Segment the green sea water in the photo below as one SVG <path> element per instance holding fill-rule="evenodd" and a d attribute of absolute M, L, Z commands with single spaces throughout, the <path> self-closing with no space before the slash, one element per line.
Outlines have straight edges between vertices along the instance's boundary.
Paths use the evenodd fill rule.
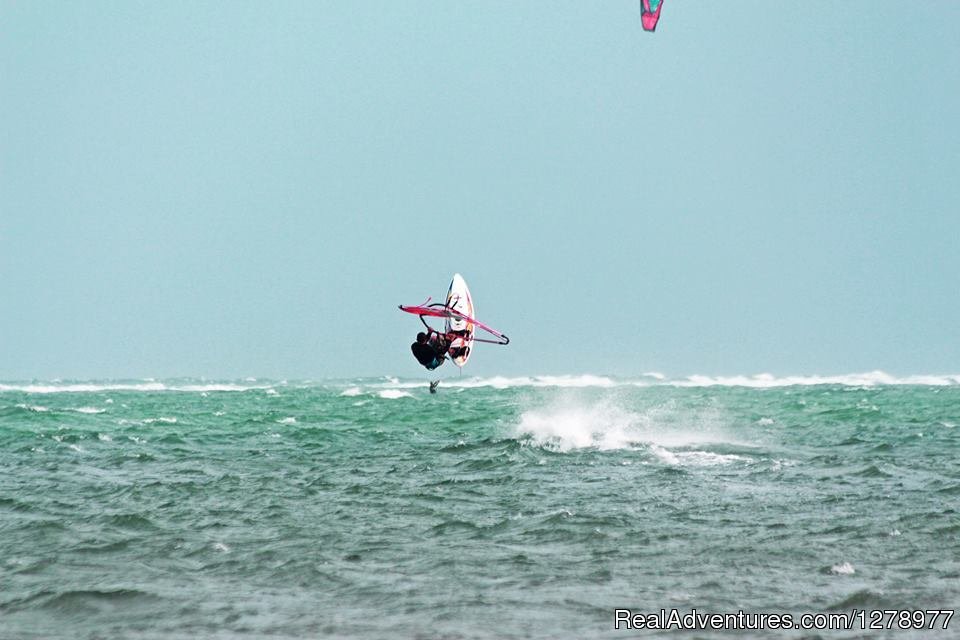
<path fill-rule="evenodd" d="M 614 630 L 614 610 L 795 613 L 862 610 L 954 610 L 960 598 L 960 378 L 897 379 L 876 375 L 834 379 L 690 379 L 578 377 L 446 380 L 432 396 L 423 380 L 367 379 L 309 382 L 237 381 L 30 382 L 0 384 L 0 638 L 590 638 L 651 637 L 642 631 Z M 960 619 L 944 630 L 667 632 L 654 637 L 960 638 Z"/>

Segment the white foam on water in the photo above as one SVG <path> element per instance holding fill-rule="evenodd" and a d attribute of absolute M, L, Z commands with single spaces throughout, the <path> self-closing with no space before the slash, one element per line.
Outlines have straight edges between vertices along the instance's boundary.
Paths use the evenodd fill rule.
<path fill-rule="evenodd" d="M 128 424 L 153 424 L 157 423 L 170 424 L 174 424 L 178 421 L 176 417 L 160 417 L 156 418 L 148 418 L 141 421 L 132 421 Z"/>
<path fill-rule="evenodd" d="M 277 421 L 279 424 L 288 425 L 292 425 L 297 423 L 297 421 L 295 417 L 286 417 L 282 419 Z"/>
<path fill-rule="evenodd" d="M 105 413 L 107 410 L 91 407 L 81 407 L 68 410 L 84 414 L 96 414 Z"/>
<path fill-rule="evenodd" d="M 721 416 L 713 411 L 693 411 L 678 409 L 672 404 L 651 408 L 640 412 L 623 408 L 612 398 L 579 403 L 575 398 L 566 398 L 551 406 L 524 411 L 514 429 L 514 437 L 530 440 L 531 444 L 566 452 L 574 449 L 593 448 L 604 450 L 635 448 L 644 445 L 657 445 L 651 451 L 671 464 L 680 464 L 684 455 L 689 464 L 714 464 L 720 461 L 732 461 L 732 458 L 706 452 L 674 452 L 667 449 L 707 443 L 730 442 L 723 432 Z"/>
<path fill-rule="evenodd" d="M 113 440 L 112 439 L 109 435 L 100 433 L 102 434 L 98 434 L 98 439 L 101 441 L 107 442 L 111 442 Z"/>
<path fill-rule="evenodd" d="M 675 454 L 664 448 L 653 444 L 650 449 L 651 453 L 655 456 L 662 462 L 669 465 L 678 466 L 680 465 L 680 460 Z"/>
<path fill-rule="evenodd" d="M 675 453 L 681 465 L 698 466 L 707 466 L 726 465 L 736 463 L 744 463 L 751 462 L 751 458 L 734 454 L 722 454 L 706 451 L 683 451 Z"/>
<path fill-rule="evenodd" d="M 7 391 L 14 391 L 39 394 L 60 393 L 94 393 L 103 391 L 114 390 L 122 391 L 126 390 L 133 391 L 159 391 L 166 390 L 166 386 L 160 383 L 150 382 L 125 384 L 121 383 L 89 383 L 55 384 L 32 383 L 20 385 L 0 384 L 0 392 Z"/>
<path fill-rule="evenodd" d="M 37 405 L 29 405 L 20 403 L 16 405 L 17 408 L 24 409 L 29 411 L 41 413 L 43 412 L 47 412 L 50 410 L 48 407 Z"/>
<path fill-rule="evenodd" d="M 396 399 L 408 397 L 412 397 L 412 394 L 398 389 L 384 389 L 386 390 L 381 390 L 378 394 L 379 397 L 385 399 Z"/>
<path fill-rule="evenodd" d="M 720 386 L 762 388 L 792 386 L 834 385 L 871 388 L 876 386 L 887 385 L 947 386 L 960 384 L 960 375 L 916 375 L 901 377 L 896 377 L 881 371 L 874 371 L 863 373 L 826 376 L 818 375 L 777 377 L 767 373 L 750 376 L 714 376 L 692 375 L 683 380 L 670 381 L 666 384 L 679 387 L 701 387 Z"/>
<path fill-rule="evenodd" d="M 778 376 L 767 373 L 752 375 L 713 376 L 698 374 L 672 379 L 659 372 L 647 372 L 638 378 L 617 378 L 609 376 L 587 374 L 575 375 L 502 376 L 461 378 L 444 378 L 441 384 L 446 388 L 470 389 L 475 388 L 510 389 L 515 388 L 603 388 L 669 386 L 682 388 L 719 387 L 771 388 L 797 386 L 834 385 L 866 390 L 886 385 L 946 386 L 960 385 L 960 374 L 948 375 L 915 375 L 899 377 L 880 371 L 837 375 Z M 402 380 L 390 377 L 369 385 L 374 388 L 412 389 L 424 386 L 424 380 Z"/>
<path fill-rule="evenodd" d="M 642 438 L 637 428 L 636 416 L 613 405 L 596 405 L 584 407 L 574 406 L 555 407 L 542 410 L 524 411 L 516 428 L 516 435 L 529 437 L 534 444 L 564 451 L 581 448 L 596 447 L 603 450 L 624 448 L 639 442 Z"/>
<path fill-rule="evenodd" d="M 855 572 L 855 568 L 848 562 L 843 562 L 843 563 L 831 566 L 831 573 L 838 575 L 853 575 Z"/>
<path fill-rule="evenodd" d="M 592 375 L 565 376 L 533 376 L 513 377 L 469 378 L 461 380 L 445 380 L 443 384 L 450 387 L 473 388 L 489 387 L 501 389 L 524 387 L 586 388 L 591 387 L 610 388 L 624 384 L 609 377 Z"/>
<path fill-rule="evenodd" d="M 171 384 L 149 380 L 137 383 L 107 382 L 98 383 L 94 382 L 64 383 L 59 382 L 14 384 L 0 383 L 0 392 L 19 392 L 39 394 L 64 393 L 94 393 L 112 391 L 158 392 L 166 391 L 185 392 L 239 392 L 260 389 L 270 389 L 270 385 L 248 385 L 231 383 Z M 105 402 L 113 402 L 108 398 Z"/>
<path fill-rule="evenodd" d="M 750 462 L 751 458 L 733 454 L 720 454 L 708 451 L 671 451 L 654 443 L 650 448 L 651 453 L 663 463 L 673 466 L 688 466 L 705 467 L 730 464 L 740 462 Z"/>
<path fill-rule="evenodd" d="M 269 385 L 246 385 L 227 383 L 214 383 L 210 384 L 200 384 L 172 385 L 162 390 L 189 392 L 198 392 L 202 393 L 217 392 L 240 392 L 254 390 L 269 389 Z"/>
<path fill-rule="evenodd" d="M 631 381 L 619 381 L 609 377 L 592 375 L 562 375 L 558 376 L 525 376 L 513 377 L 497 376 L 486 378 L 473 377 L 467 378 L 442 378 L 441 387 L 459 389 L 486 388 L 503 389 L 533 387 L 538 388 L 554 387 L 559 388 L 587 388 L 592 387 L 609 388 L 638 384 Z M 410 389 L 425 387 L 426 383 L 422 380 L 407 380 L 401 381 L 396 378 L 389 378 L 387 382 L 375 383 L 368 385 L 373 388 Z"/>
<path fill-rule="evenodd" d="M 662 386 L 685 387 L 731 387 L 770 388 L 796 386 L 829 385 L 843 386 L 853 389 L 870 389 L 886 385 L 909 385 L 943 387 L 960 385 L 960 374 L 895 376 L 879 370 L 870 372 L 835 375 L 812 375 L 778 376 L 767 373 L 752 375 L 707 375 L 697 374 L 673 379 L 660 372 L 652 371 L 626 378 L 589 374 L 474 377 L 463 378 L 455 377 L 443 378 L 443 387 L 460 389 L 483 388 L 503 389 L 522 388 L 605 388 Z M 260 390 L 270 395 L 278 395 L 277 387 L 287 387 L 287 381 L 276 383 L 250 377 L 240 382 L 221 382 L 142 379 L 138 381 L 98 381 L 64 382 L 60 380 L 0 383 L 0 392 L 18 392 L 34 394 L 71 393 L 95 393 L 121 391 L 144 392 L 187 392 L 205 395 L 216 392 L 239 392 Z M 357 395 L 367 388 L 372 390 L 421 388 L 427 384 L 423 379 L 402 379 L 392 376 L 384 376 L 378 380 L 361 382 L 342 390 L 341 395 Z M 324 386 L 320 383 L 296 383 L 301 386 Z"/>

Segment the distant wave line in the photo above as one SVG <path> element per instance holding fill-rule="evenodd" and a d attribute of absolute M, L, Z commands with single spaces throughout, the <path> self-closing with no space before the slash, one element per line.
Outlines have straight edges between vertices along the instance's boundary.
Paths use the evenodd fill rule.
<path fill-rule="evenodd" d="M 587 374 L 573 375 L 497 376 L 442 379 L 442 387 L 467 389 L 472 388 L 606 388 L 629 387 L 675 387 L 682 388 L 715 387 L 773 388 L 780 387 L 825 385 L 854 387 L 905 386 L 926 386 L 943 387 L 960 385 L 960 374 L 939 375 L 930 374 L 895 376 L 880 370 L 855 374 L 778 376 L 766 373 L 751 375 L 710 376 L 698 374 L 674 378 L 655 372 L 645 373 L 637 378 Z M 99 381 L 77 382 L 41 381 L 0 383 L 0 392 L 16 392 L 36 394 L 63 393 L 93 393 L 117 391 L 150 392 L 191 392 L 196 393 L 262 391 L 275 394 L 277 388 L 335 388 L 344 396 L 360 395 L 364 390 L 413 389 L 424 386 L 424 380 L 383 377 L 321 380 L 298 382 L 275 382 L 259 381 L 255 383 L 158 381 L 154 380 L 139 382 Z"/>

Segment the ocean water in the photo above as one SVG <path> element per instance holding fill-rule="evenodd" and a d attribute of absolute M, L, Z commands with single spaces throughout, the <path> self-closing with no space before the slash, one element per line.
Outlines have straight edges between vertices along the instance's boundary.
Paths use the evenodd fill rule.
<path fill-rule="evenodd" d="M 423 380 L 365 379 L 311 382 L 231 381 L 32 382 L 0 384 L 0 638 L 585 638 L 650 637 L 642 631 L 614 630 L 614 610 L 794 613 L 841 611 L 956 609 L 960 589 L 960 376 L 899 378 L 875 373 L 856 376 L 778 379 L 771 376 L 669 380 L 654 374 L 628 379 L 587 376 L 445 380 L 433 396 Z M 960 637 L 960 619 L 944 630 L 687 632 L 672 630 L 654 637 L 746 638 L 885 637 L 897 638 Z"/>

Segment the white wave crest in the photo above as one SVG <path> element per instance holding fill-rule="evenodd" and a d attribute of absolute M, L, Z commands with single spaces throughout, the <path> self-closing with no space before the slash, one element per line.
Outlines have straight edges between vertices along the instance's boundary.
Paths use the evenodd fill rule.
<path fill-rule="evenodd" d="M 699 375 L 690 376 L 685 379 L 668 381 L 666 384 L 679 387 L 703 387 L 718 386 L 764 388 L 793 386 L 834 385 L 840 386 L 871 387 L 885 385 L 948 386 L 960 384 L 960 375 L 916 375 L 901 377 L 895 377 L 880 370 L 866 373 L 826 376 L 817 375 L 776 377 L 771 374 L 760 374 L 752 376 L 719 376 L 715 377 Z"/>
<path fill-rule="evenodd" d="M 516 437 L 526 439 L 536 445 L 566 452 L 573 449 L 594 448 L 605 450 L 636 447 L 640 445 L 658 445 L 662 451 L 669 453 L 664 447 L 684 447 L 697 443 L 726 442 L 718 416 L 706 411 L 695 413 L 680 411 L 669 405 L 638 412 L 625 409 L 612 400 L 603 400 L 582 404 L 568 399 L 550 407 L 522 412 L 514 431 Z"/>
<path fill-rule="evenodd" d="M 177 418 L 173 417 L 159 417 L 157 418 L 149 418 L 138 420 L 121 419 L 117 421 L 117 424 L 122 426 L 133 425 L 142 425 L 159 423 L 164 424 L 177 424 Z"/>
<path fill-rule="evenodd" d="M 379 397 L 385 399 L 397 399 L 407 397 L 412 397 L 412 394 L 398 389 L 384 389 L 386 390 L 381 390 L 378 394 Z"/>
<path fill-rule="evenodd" d="M 680 378 L 670 378 L 659 372 L 647 372 L 636 378 L 623 378 L 590 374 L 576 375 L 503 376 L 443 379 L 442 387 L 463 389 L 480 388 L 506 389 L 517 388 L 603 388 L 664 386 L 685 388 L 708 387 L 733 387 L 766 388 L 797 386 L 829 385 L 851 387 L 874 387 L 888 385 L 940 386 L 960 385 L 960 375 L 912 375 L 899 377 L 880 371 L 837 375 L 777 376 L 767 373 L 752 375 L 712 376 L 696 374 Z M 402 380 L 391 378 L 387 380 L 369 384 L 371 388 L 412 389 L 426 386 L 422 380 Z M 342 393 L 345 394 L 360 387 L 353 387 Z"/>
<path fill-rule="evenodd" d="M 18 408 L 39 413 L 49 412 L 51 410 L 47 407 L 38 405 L 29 405 L 20 403 L 15 406 Z"/>
<path fill-rule="evenodd" d="M 617 377 L 591 374 L 569 375 L 499 376 L 443 379 L 442 387 L 462 390 L 476 388 L 508 389 L 515 388 L 604 388 L 665 386 L 680 387 L 737 387 L 760 388 L 823 385 L 871 388 L 884 385 L 951 386 L 960 385 L 960 374 L 895 376 L 882 371 L 836 375 L 812 375 L 778 376 L 771 374 L 716 376 L 696 374 L 675 379 L 654 371 L 631 377 Z M 220 382 L 168 380 L 65 382 L 58 380 L 47 382 L 0 383 L 0 392 L 15 392 L 35 394 L 74 393 L 95 393 L 121 391 L 144 392 L 184 392 L 204 394 L 216 392 L 240 392 L 258 390 L 272 396 L 279 394 L 278 388 L 287 388 L 288 382 L 272 383 L 251 378 L 241 382 Z M 333 384 L 342 388 L 339 395 L 354 396 L 370 391 L 426 388 L 425 380 L 402 380 L 392 376 L 369 381 L 357 379 L 344 388 L 342 382 Z M 323 387 L 332 383 L 296 383 L 297 388 Z"/>
<path fill-rule="evenodd" d="M 0 392 L 18 392 L 38 394 L 67 393 L 95 393 L 109 391 L 159 392 L 165 391 L 184 392 L 237 392 L 253 390 L 272 390 L 271 385 L 249 385 L 230 383 L 215 383 L 189 384 L 167 383 L 151 381 L 136 383 L 108 382 L 96 383 L 92 382 L 74 383 L 34 383 L 16 384 L 0 383 Z"/>
<path fill-rule="evenodd" d="M 516 429 L 518 436 L 529 436 L 534 444 L 554 448 L 563 451 L 580 448 L 595 447 L 606 450 L 626 447 L 640 440 L 640 435 L 636 431 L 633 416 L 614 407 L 606 408 L 592 407 L 569 407 L 552 409 L 544 411 L 528 411 L 523 414 Z"/>
<path fill-rule="evenodd" d="M 650 447 L 651 453 L 664 463 L 674 466 L 707 466 L 724 465 L 739 462 L 749 462 L 751 458 L 733 454 L 722 454 L 706 451 L 678 451 L 674 452 L 655 444 Z"/>

